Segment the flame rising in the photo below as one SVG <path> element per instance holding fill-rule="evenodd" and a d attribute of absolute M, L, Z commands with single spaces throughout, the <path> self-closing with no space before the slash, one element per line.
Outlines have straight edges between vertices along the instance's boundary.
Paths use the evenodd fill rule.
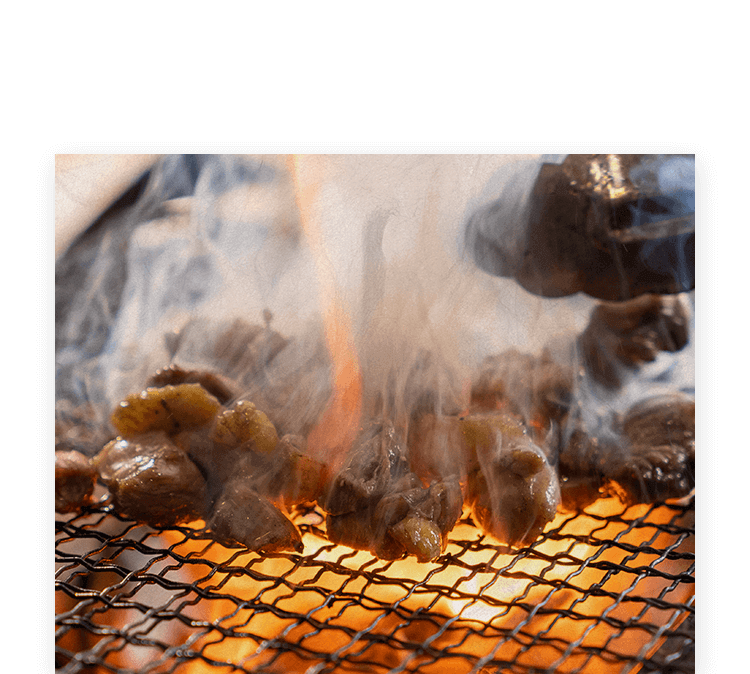
<path fill-rule="evenodd" d="M 308 436 L 308 447 L 311 455 L 325 459 L 335 469 L 353 443 L 359 427 L 362 408 L 362 378 L 353 339 L 351 320 L 343 305 L 334 273 L 324 245 L 317 204 L 321 181 L 318 170 L 301 155 L 293 155 L 288 158 L 288 168 L 294 184 L 295 199 L 303 230 L 306 235 L 314 259 L 322 295 L 321 307 L 327 348 L 331 358 L 333 370 L 333 393 L 323 414 Z M 330 455 L 332 449 L 336 450 L 334 457 Z"/>

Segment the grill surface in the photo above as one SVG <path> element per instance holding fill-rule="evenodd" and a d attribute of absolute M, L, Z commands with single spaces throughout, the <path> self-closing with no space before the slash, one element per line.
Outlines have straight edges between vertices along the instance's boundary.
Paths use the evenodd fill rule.
<path fill-rule="evenodd" d="M 56 665 L 65 672 L 402 672 L 610 672 L 694 672 L 694 501 L 626 508 L 611 499 L 596 503 L 583 514 L 559 515 L 534 545 L 507 555 L 465 519 L 453 530 L 447 552 L 434 563 L 420 564 L 410 560 L 387 562 L 326 541 L 320 512 L 300 509 L 295 516 L 305 543 L 304 553 L 260 556 L 240 548 L 229 549 L 210 540 L 199 524 L 158 531 L 122 519 L 104 505 L 75 516 L 56 517 Z"/>

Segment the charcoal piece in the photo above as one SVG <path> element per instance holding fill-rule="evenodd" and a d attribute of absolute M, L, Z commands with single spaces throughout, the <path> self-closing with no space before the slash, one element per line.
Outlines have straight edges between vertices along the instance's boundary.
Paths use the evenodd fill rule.
<path fill-rule="evenodd" d="M 172 442 L 164 432 L 158 431 L 140 435 L 129 439 L 118 438 L 109 443 L 94 459 L 94 465 L 101 479 L 109 488 L 116 511 L 122 515 L 158 528 L 196 520 L 205 517 L 208 501 L 206 482 L 201 473 L 185 452 Z"/>
<path fill-rule="evenodd" d="M 238 543 L 253 551 L 271 552 L 285 550 L 303 551 L 303 545 L 299 531 L 283 513 L 242 479 L 233 479 L 226 486 L 215 504 L 207 526 L 216 541 L 226 544 Z"/>
<path fill-rule="evenodd" d="M 96 480 L 96 471 L 88 457 L 77 451 L 55 451 L 55 512 L 64 513 L 75 512 L 90 503 Z"/>

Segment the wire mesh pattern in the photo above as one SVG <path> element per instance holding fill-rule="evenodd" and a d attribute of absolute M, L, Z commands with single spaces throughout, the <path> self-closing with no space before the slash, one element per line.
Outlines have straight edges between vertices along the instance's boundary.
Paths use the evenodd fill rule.
<path fill-rule="evenodd" d="M 313 509 L 296 511 L 295 520 L 303 533 L 304 552 L 262 555 L 212 542 L 200 523 L 159 531 L 122 519 L 104 505 L 73 516 L 56 516 L 56 661 L 62 672 L 471 672 L 692 672 L 694 668 L 694 500 L 628 508 L 609 498 L 598 502 L 581 514 L 560 514 L 535 544 L 509 554 L 465 519 L 453 530 L 446 552 L 433 563 L 422 564 L 410 559 L 387 561 L 326 541 L 321 513 Z"/>

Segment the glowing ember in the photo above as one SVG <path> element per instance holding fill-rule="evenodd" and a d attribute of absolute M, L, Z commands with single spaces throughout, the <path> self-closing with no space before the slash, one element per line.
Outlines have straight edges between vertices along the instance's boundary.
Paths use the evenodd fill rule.
<path fill-rule="evenodd" d="M 676 625 L 686 616 L 670 607 L 691 602 L 693 585 L 684 581 L 690 566 L 689 542 L 674 533 L 675 511 L 669 507 L 636 506 L 626 510 L 613 499 L 600 501 L 580 515 L 559 514 L 538 543 L 515 554 L 503 554 L 471 525 L 462 522 L 452 533 L 446 556 L 425 565 L 409 559 L 386 563 L 368 554 L 328 543 L 317 525 L 320 517 L 313 512 L 298 520 L 304 531 L 304 554 L 263 557 L 170 531 L 163 533 L 175 558 L 189 560 L 180 570 L 190 574 L 196 605 L 186 596 L 182 601 L 196 631 L 183 649 L 202 655 L 178 670 L 194 673 L 216 671 L 211 663 L 232 663 L 249 671 L 304 672 L 317 663 L 346 663 L 346 670 L 453 672 L 476 671 L 478 662 L 514 662 L 517 667 L 552 668 L 556 671 L 620 672 L 630 659 L 656 649 L 661 641 L 657 625 Z"/>

